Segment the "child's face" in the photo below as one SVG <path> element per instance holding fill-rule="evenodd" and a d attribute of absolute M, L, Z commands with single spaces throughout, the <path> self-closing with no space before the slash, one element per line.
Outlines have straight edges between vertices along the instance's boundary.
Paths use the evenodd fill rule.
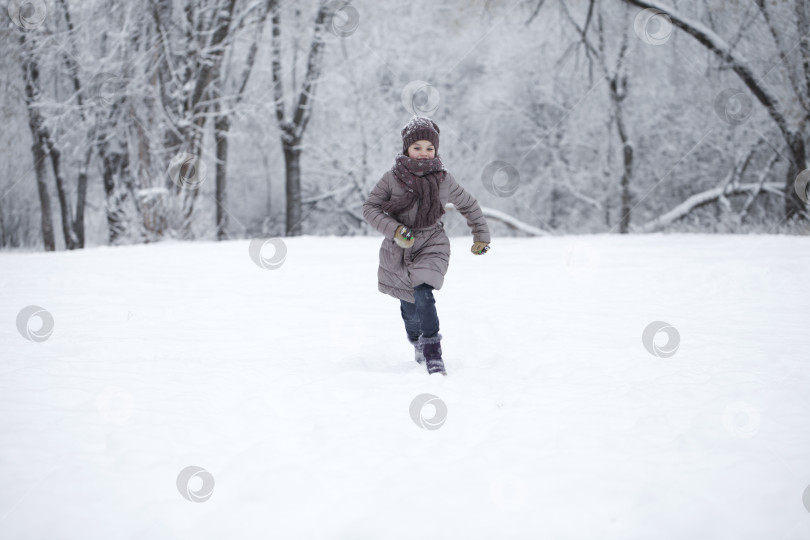
<path fill-rule="evenodd" d="M 435 155 L 435 150 L 434 146 L 430 141 L 424 140 L 420 140 L 411 144 L 408 148 L 408 157 L 418 159 L 432 159 Z"/>

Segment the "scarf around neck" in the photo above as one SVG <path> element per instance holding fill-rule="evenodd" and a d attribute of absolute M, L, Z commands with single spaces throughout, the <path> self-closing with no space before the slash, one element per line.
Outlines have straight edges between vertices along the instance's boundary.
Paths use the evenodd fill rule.
<path fill-rule="evenodd" d="M 387 202 L 382 205 L 382 209 L 390 214 L 403 214 L 408 212 L 415 204 L 419 203 L 416 217 L 413 224 L 408 225 L 414 228 L 422 228 L 432 226 L 445 212 L 439 196 L 439 184 L 445 180 L 447 172 L 438 156 L 431 159 L 418 160 L 399 153 L 391 170 L 399 183 L 406 189 L 406 193 L 398 198 Z"/>

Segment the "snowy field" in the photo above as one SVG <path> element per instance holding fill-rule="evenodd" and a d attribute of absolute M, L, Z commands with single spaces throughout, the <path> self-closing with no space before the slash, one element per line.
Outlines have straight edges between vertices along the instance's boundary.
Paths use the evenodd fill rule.
<path fill-rule="evenodd" d="M 436 293 L 448 377 L 428 376 L 407 343 L 397 301 L 376 291 L 378 236 L 355 238 L 300 237 L 285 239 L 286 259 L 275 269 L 261 269 L 249 256 L 249 241 L 159 244 L 54 253 L 0 253 L 0 438 L 0 539 L 45 539 L 489 539 L 808 539 L 810 530 L 810 237 L 649 235 L 495 239 L 488 256 L 473 257 L 470 237 L 452 237 L 453 254 L 444 288 Z M 643 341 L 644 329 L 659 320 L 670 326 L 662 330 Z M 48 313 L 28 318 L 23 309 L 33 304 Z M 420 408 L 421 394 L 436 396 Z M 260 253 L 273 258 L 272 246 Z"/>

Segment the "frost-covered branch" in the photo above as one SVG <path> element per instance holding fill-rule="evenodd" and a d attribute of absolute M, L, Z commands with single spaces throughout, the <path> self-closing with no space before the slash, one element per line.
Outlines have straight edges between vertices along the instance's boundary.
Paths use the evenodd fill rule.
<path fill-rule="evenodd" d="M 684 217 L 696 208 L 730 195 L 735 195 L 754 192 L 767 191 L 779 196 L 784 196 L 782 183 L 769 182 L 771 183 L 752 183 L 742 184 L 728 188 L 720 187 L 711 189 L 692 196 L 665 214 L 654 219 L 641 226 L 634 228 L 633 232 L 652 232 L 668 225 Z"/>
<path fill-rule="evenodd" d="M 533 236 L 548 236 L 548 232 L 519 220 L 501 211 L 486 207 L 480 206 L 482 213 L 486 218 L 501 222 L 510 228 Z M 445 204 L 445 209 L 449 211 L 457 211 L 456 207 L 451 203 Z"/>

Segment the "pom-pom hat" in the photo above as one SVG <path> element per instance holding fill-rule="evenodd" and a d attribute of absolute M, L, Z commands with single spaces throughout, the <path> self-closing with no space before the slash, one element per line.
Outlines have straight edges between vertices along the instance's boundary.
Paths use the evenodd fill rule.
<path fill-rule="evenodd" d="M 427 117 L 413 116 L 403 128 L 401 132 L 403 141 L 403 154 L 407 156 L 408 147 L 415 142 L 421 140 L 425 140 L 429 141 L 434 145 L 436 155 L 438 155 L 440 130 L 438 125 Z"/>

